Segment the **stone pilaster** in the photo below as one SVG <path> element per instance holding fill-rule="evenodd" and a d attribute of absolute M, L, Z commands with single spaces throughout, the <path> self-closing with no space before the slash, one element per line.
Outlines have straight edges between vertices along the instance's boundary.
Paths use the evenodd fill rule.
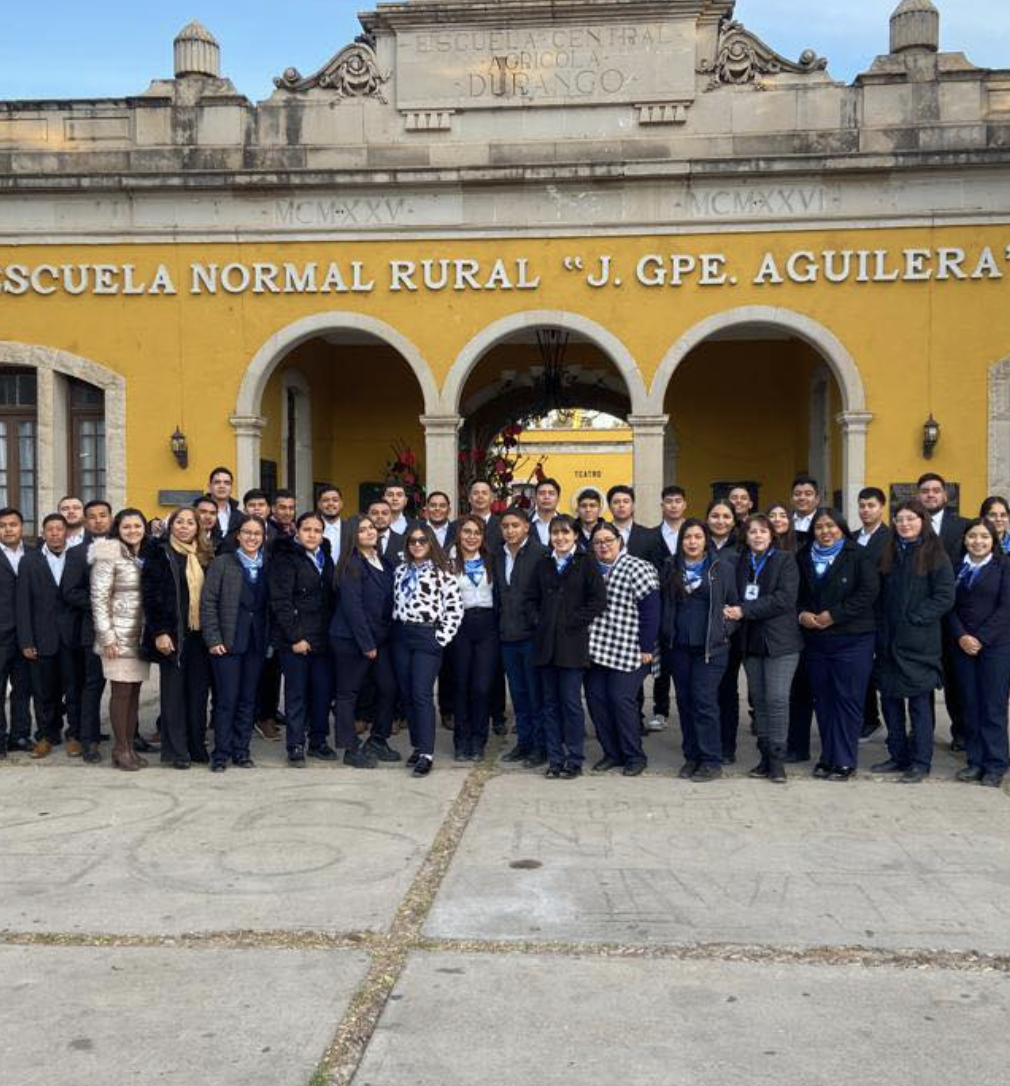
<path fill-rule="evenodd" d="M 664 484 L 664 459 L 666 434 L 669 416 L 663 415 L 631 415 L 627 420 L 633 431 L 634 461 L 634 486 L 636 494 L 636 506 L 646 521 L 656 520 L 661 503 L 661 495 Z"/>
<path fill-rule="evenodd" d="M 264 417 L 256 415 L 235 415 L 229 420 L 236 433 L 236 492 L 241 494 L 250 489 L 258 488 L 260 484 L 260 459 L 262 434 L 267 421 Z"/>
<path fill-rule="evenodd" d="M 868 427 L 874 416 L 868 411 L 851 411 L 839 414 L 836 419 L 842 429 L 843 457 L 843 512 L 853 525 L 858 522 L 858 494 L 866 484 L 865 474 L 866 468 L 866 440 Z M 874 485 L 881 485 L 882 480 Z"/>
<path fill-rule="evenodd" d="M 463 420 L 459 415 L 424 415 L 420 419 L 425 431 L 426 487 L 428 493 L 437 490 L 443 491 L 450 496 L 453 513 L 457 514 L 459 510 L 458 481 L 458 436 Z"/>

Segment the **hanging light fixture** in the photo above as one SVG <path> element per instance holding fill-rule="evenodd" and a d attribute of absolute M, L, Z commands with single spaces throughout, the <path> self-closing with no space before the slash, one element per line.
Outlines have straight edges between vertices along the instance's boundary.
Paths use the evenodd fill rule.
<path fill-rule="evenodd" d="M 930 411 L 929 417 L 923 426 L 923 457 L 926 459 L 931 459 L 934 451 L 940 439 L 941 427 Z"/>
<path fill-rule="evenodd" d="M 185 469 L 188 465 L 188 445 L 186 437 L 178 425 L 170 439 L 170 445 L 172 453 L 180 468 Z"/>
<path fill-rule="evenodd" d="M 538 404 L 543 410 L 544 414 L 570 406 L 568 393 L 571 383 L 566 374 L 564 365 L 571 334 L 561 328 L 537 328 L 536 335 L 537 348 L 542 364 L 542 370 L 534 386 Z"/>

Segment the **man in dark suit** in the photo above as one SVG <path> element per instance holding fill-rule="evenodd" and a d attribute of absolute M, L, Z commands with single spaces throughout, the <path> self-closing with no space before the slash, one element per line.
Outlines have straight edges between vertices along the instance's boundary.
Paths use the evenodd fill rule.
<path fill-rule="evenodd" d="M 631 556 L 651 562 L 655 560 L 655 530 L 643 526 L 634 522 L 635 504 L 635 491 L 630 485 L 618 484 L 608 489 L 607 500 L 613 523 L 624 539 L 625 551 Z"/>
<path fill-rule="evenodd" d="M 68 724 L 66 750 L 67 756 L 82 756 L 85 763 L 94 764 L 99 761 L 100 721 L 100 707 L 104 684 L 104 676 L 99 655 L 94 652 L 94 631 L 91 606 L 90 583 L 90 568 L 87 560 L 92 540 L 87 537 L 82 545 L 67 549 L 65 565 L 60 584 L 60 604 L 70 612 L 75 639 L 71 646 L 74 662 L 71 672 L 77 686 L 76 697 L 79 706 L 76 721 L 68 709 Z"/>
<path fill-rule="evenodd" d="M 234 481 L 233 473 L 227 467 L 218 466 L 210 474 L 208 484 L 209 493 L 215 504 L 216 517 L 217 523 L 211 533 L 211 542 L 216 551 L 223 539 L 236 532 L 243 516 L 237 502 L 232 496 Z"/>
<path fill-rule="evenodd" d="M 478 516 L 484 521 L 486 528 L 486 537 L 485 544 L 490 553 L 497 554 L 503 545 L 503 540 L 498 516 L 492 512 L 493 493 L 489 484 L 482 480 L 476 480 L 471 485 L 468 495 L 469 512 L 473 515 Z"/>
<path fill-rule="evenodd" d="M 811 520 L 821 502 L 819 483 L 812 477 L 806 474 L 800 474 L 794 478 L 791 492 L 793 525 L 798 549 L 807 544 L 811 538 Z"/>
<path fill-rule="evenodd" d="M 23 517 L 17 509 L 7 507 L 0 510 L 0 759 L 7 757 L 8 748 L 26 750 L 30 748 L 30 683 L 28 665 L 20 650 L 18 642 L 16 617 L 18 573 L 25 554 L 23 538 Z M 8 682 L 11 688 L 10 705 L 10 729 L 9 736 L 6 708 Z"/>
<path fill-rule="evenodd" d="M 947 508 L 948 499 L 947 484 L 942 476 L 932 471 L 921 475 L 917 482 L 918 497 L 930 517 L 934 532 L 938 535 L 955 571 L 959 570 L 964 555 L 963 538 L 969 522 Z M 951 722 L 951 749 L 956 752 L 964 750 L 962 714 L 951 648 L 952 639 L 945 636 L 943 640 L 943 655 L 944 689 L 947 707 Z"/>
<path fill-rule="evenodd" d="M 392 516 L 392 510 L 388 501 L 383 498 L 372 501 L 366 511 L 379 533 L 378 549 L 382 557 L 394 568 L 403 560 L 406 544 L 406 536 L 395 531 L 391 528 Z"/>
<path fill-rule="evenodd" d="M 878 565 L 881 554 L 890 537 L 890 532 L 884 521 L 886 498 L 882 490 L 875 487 L 867 487 L 860 491 L 858 498 L 858 506 L 861 529 L 855 536 L 855 541 L 868 552 L 875 569 Z M 881 728 L 878 692 L 875 679 L 871 674 L 864 710 L 864 722 L 859 739 L 866 740 Z"/>
<path fill-rule="evenodd" d="M 317 497 L 316 511 L 322 517 L 324 525 L 324 537 L 329 541 L 331 556 L 336 566 L 345 557 L 355 543 L 356 523 L 352 526 L 350 522 L 341 518 L 344 503 L 340 489 L 333 484 L 326 483 L 322 486 Z"/>
<path fill-rule="evenodd" d="M 451 508 L 451 502 L 449 496 L 441 491 L 432 491 L 427 497 L 424 509 L 426 523 L 432 530 L 440 546 L 446 551 L 452 544 L 455 537 L 455 523 L 450 520 Z M 443 658 L 449 658 L 447 652 Z"/>
<path fill-rule="evenodd" d="M 39 733 L 32 754 L 32 758 L 45 758 L 62 740 L 61 697 L 64 701 L 72 733 L 80 728 L 80 688 L 75 651 L 80 641 L 80 618 L 62 597 L 61 588 L 68 560 L 66 546 L 67 522 L 60 513 L 48 514 L 43 523 L 43 541 L 39 548 L 26 552 L 19 571 L 17 591 L 17 628 L 19 647 L 29 663 L 32 691 Z"/>
<path fill-rule="evenodd" d="M 577 494 L 576 505 L 577 525 L 578 529 L 576 546 L 578 551 L 582 553 L 591 553 L 591 535 L 596 526 L 604 521 L 601 516 L 602 504 L 600 493 L 593 488 L 585 488 Z"/>

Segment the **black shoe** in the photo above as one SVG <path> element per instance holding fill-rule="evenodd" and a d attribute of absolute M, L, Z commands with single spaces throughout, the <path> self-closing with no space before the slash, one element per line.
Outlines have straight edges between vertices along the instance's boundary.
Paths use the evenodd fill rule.
<path fill-rule="evenodd" d="M 981 778 L 980 783 L 982 786 L 989 787 L 1000 788 L 1002 783 L 1002 775 L 991 773 L 986 773 Z"/>
<path fill-rule="evenodd" d="M 406 761 L 406 768 L 412 768 L 416 766 L 420 757 L 420 753 L 415 749 Z"/>
<path fill-rule="evenodd" d="M 367 747 L 363 745 L 356 749 L 346 749 L 343 758 L 343 765 L 359 769 L 375 769 L 377 762 Z"/>
<path fill-rule="evenodd" d="M 877 763 L 871 766 L 871 772 L 884 774 L 891 773 L 904 773 L 909 767 L 892 759 L 888 759 L 885 761 Z"/>
<path fill-rule="evenodd" d="M 431 772 L 433 765 L 433 760 L 431 756 L 423 755 L 419 755 L 416 764 L 413 766 L 412 775 L 416 777 L 422 777 L 426 776 Z"/>
<path fill-rule="evenodd" d="M 172 768 L 179 770 L 189 770 L 191 767 L 191 763 L 189 760 L 177 759 L 172 762 Z"/>
<path fill-rule="evenodd" d="M 786 757 L 783 745 L 768 743 L 768 779 L 771 783 L 780 784 L 785 783 L 787 778 L 785 767 Z"/>
<path fill-rule="evenodd" d="M 367 750 L 377 761 L 386 762 L 398 762 L 402 760 L 402 755 L 397 751 L 390 747 L 386 740 L 378 737 L 371 737 L 364 746 Z"/>
<path fill-rule="evenodd" d="M 545 752 L 541 751 L 534 751 L 522 761 L 523 768 L 536 769 L 541 767 L 547 763 L 547 757 Z"/>
<path fill-rule="evenodd" d="M 699 763 L 694 761 L 689 760 L 684 762 L 680 770 L 678 775 L 680 779 L 690 779 L 699 767 Z"/>
<path fill-rule="evenodd" d="M 965 744 L 960 738 L 954 737 L 950 743 L 950 750 L 954 753 L 960 753 L 965 752 Z"/>
<path fill-rule="evenodd" d="M 833 769 L 831 765 L 822 761 L 818 761 L 813 770 L 812 776 L 817 779 L 828 779 Z"/>
<path fill-rule="evenodd" d="M 826 779 L 830 781 L 840 782 L 849 780 L 856 772 L 855 767 L 837 767 L 832 767 Z"/>
<path fill-rule="evenodd" d="M 923 782 L 928 775 L 928 772 L 917 766 L 912 766 L 905 771 L 898 780 L 899 783 L 910 784 L 918 784 Z"/>
<path fill-rule="evenodd" d="M 442 714 L 440 722 L 442 727 L 447 730 L 454 730 L 454 718 L 452 714 Z"/>
<path fill-rule="evenodd" d="M 469 761 L 472 759 L 468 753 L 461 751 L 456 751 L 454 754 L 454 761 L 460 763 Z"/>
<path fill-rule="evenodd" d="M 255 763 L 252 758 L 245 754 L 234 759 L 233 763 L 237 768 L 246 769 L 250 769 L 255 768 Z"/>
<path fill-rule="evenodd" d="M 962 782 L 976 782 L 981 781 L 984 775 L 984 771 L 979 767 L 969 765 L 959 770 L 955 775 L 955 779 Z"/>
<path fill-rule="evenodd" d="M 638 762 L 627 764 L 622 768 L 622 775 L 629 777 L 633 777 L 641 775 L 647 767 L 647 761 Z"/>
<path fill-rule="evenodd" d="M 864 723 L 860 733 L 859 740 L 860 742 L 864 742 L 871 738 L 875 733 L 881 729 L 881 725 L 879 721 L 872 723 Z"/>
<path fill-rule="evenodd" d="M 502 763 L 520 763 L 530 756 L 531 752 L 517 745 L 511 750 L 501 757 Z"/>
<path fill-rule="evenodd" d="M 288 752 L 288 761 L 291 766 L 299 768 L 304 768 L 306 764 L 306 758 L 304 748 L 300 746 L 292 747 Z"/>
<path fill-rule="evenodd" d="M 482 747 L 470 752 L 468 756 L 468 760 L 474 762 L 479 762 L 483 761 L 487 749 Z"/>
<path fill-rule="evenodd" d="M 564 768 L 563 764 L 551 763 L 545 773 L 545 777 L 549 779 L 560 779 Z"/>
<path fill-rule="evenodd" d="M 203 750 L 191 755 L 191 762 L 198 764 L 209 764 L 211 761 L 211 755 L 205 750 Z"/>
<path fill-rule="evenodd" d="M 769 745 L 765 739 L 759 739 L 757 744 L 760 755 L 759 763 L 749 771 L 749 777 L 755 779 L 767 779 L 769 771 L 769 758 L 768 749 Z"/>
<path fill-rule="evenodd" d="M 112 737 L 108 734 L 100 731 L 99 738 L 99 742 L 105 742 L 109 741 Z"/>
<path fill-rule="evenodd" d="M 321 744 L 310 746 L 307 752 L 309 757 L 327 761 L 333 761 L 337 760 L 337 754 L 325 741 Z"/>
<path fill-rule="evenodd" d="M 226 771 L 227 765 L 225 762 L 213 761 L 210 767 L 212 773 L 222 773 Z"/>
<path fill-rule="evenodd" d="M 604 756 L 592 765 L 591 769 L 595 773 L 603 773 L 619 767 L 621 763 L 607 756 Z"/>
<path fill-rule="evenodd" d="M 33 746 L 31 739 L 22 737 L 10 738 L 7 745 L 10 752 L 30 752 Z"/>
<path fill-rule="evenodd" d="M 721 765 L 734 765 L 736 762 L 736 755 L 734 751 L 733 753 L 723 753 L 721 757 Z"/>
<path fill-rule="evenodd" d="M 149 753 L 158 749 L 146 740 L 138 730 L 133 742 L 134 751 L 141 753 Z"/>
<path fill-rule="evenodd" d="M 0 760 L 5 760 L 8 756 L 7 740 L 5 735 L 4 737 L 0 737 Z"/>
<path fill-rule="evenodd" d="M 508 730 L 506 720 L 496 720 L 495 719 L 492 724 L 492 730 L 495 735 L 503 736 L 507 734 Z"/>
<path fill-rule="evenodd" d="M 85 744 L 82 756 L 82 761 L 86 764 L 101 764 L 101 754 L 97 743 Z M 3 756 L 6 757 L 6 751 Z"/>
<path fill-rule="evenodd" d="M 785 755 L 784 762 L 787 764 L 798 764 L 807 762 L 811 760 L 810 753 L 804 754 L 797 752 L 789 752 Z"/>
<path fill-rule="evenodd" d="M 706 783 L 721 778 L 723 774 L 721 765 L 706 765 L 702 764 L 697 768 L 690 778 L 692 782 L 699 783 Z"/>
<path fill-rule="evenodd" d="M 564 765 L 560 773 L 560 779 L 570 780 L 580 777 L 583 771 L 581 765 L 569 764 Z"/>

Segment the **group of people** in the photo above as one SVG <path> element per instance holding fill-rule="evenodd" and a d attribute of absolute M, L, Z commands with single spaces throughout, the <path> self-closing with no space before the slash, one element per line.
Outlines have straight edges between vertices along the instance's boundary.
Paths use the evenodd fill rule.
<path fill-rule="evenodd" d="M 456 760 L 483 759 L 492 720 L 503 715 L 503 676 L 514 708 L 516 743 L 503 757 L 560 780 L 580 777 L 585 764 L 586 707 L 602 753 L 591 770 L 637 776 L 648 765 L 643 737 L 666 726 L 673 685 L 682 735 L 682 778 L 712 782 L 736 756 L 742 667 L 760 756 L 750 776 L 783 782 L 787 764 L 809 761 L 813 716 L 822 740 L 814 777 L 845 781 L 857 771 L 859 742 L 886 724 L 888 758 L 871 769 L 916 784 L 931 772 L 937 690 L 944 687 L 955 748 L 967 752 L 958 779 L 998 786 L 1008 768 L 1007 716 L 1010 670 L 1010 505 L 992 496 L 970 522 L 947 510 L 947 484 L 935 472 L 921 476 L 916 497 L 898 504 L 885 524 L 886 496 L 873 486 L 859 493 L 859 530 L 822 502 L 816 479 L 796 477 L 789 502 L 758 512 L 748 487 L 736 486 L 694 518 L 682 487 L 666 486 L 657 528 L 637 523 L 634 489 L 615 485 L 605 497 L 590 488 L 577 495 L 575 517 L 559 512 L 561 486 L 551 477 L 537 481 L 534 508 L 492 513 L 492 490 L 481 480 L 469 487 L 467 514 L 452 520 L 449 495 L 434 491 L 417 519 L 407 516 L 407 493 L 395 481 L 360 514 L 346 519 L 339 487 L 321 487 L 315 509 L 297 515 L 294 495 L 250 490 L 237 504 L 229 469 L 211 472 L 207 495 L 152 524 L 140 510 L 67 497 L 42 522 L 39 546 L 27 546 L 20 512 L 0 509 L 0 757 L 17 748 L 45 758 L 65 740 L 66 754 L 100 763 L 101 703 L 108 682 L 113 766 L 135 772 L 153 748 L 173 767 L 252 768 L 251 737 L 285 738 L 289 765 L 301 767 L 312 757 L 364 769 L 402 757 L 388 742 L 398 717 L 410 728 L 409 770 L 418 777 L 432 771 L 438 714 L 452 727 Z M 140 693 L 153 661 L 160 671 L 160 716 L 155 737 L 138 733 Z M 653 715 L 644 714 L 644 686 L 652 675 Z"/>

